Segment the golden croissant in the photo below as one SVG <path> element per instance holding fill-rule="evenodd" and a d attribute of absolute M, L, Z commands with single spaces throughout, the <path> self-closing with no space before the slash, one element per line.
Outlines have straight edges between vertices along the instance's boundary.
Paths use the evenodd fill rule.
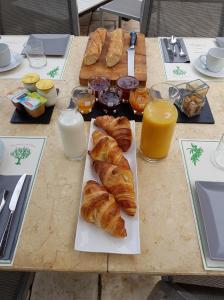
<path fill-rule="evenodd" d="M 124 210 L 128 215 L 133 216 L 135 215 L 136 211 L 135 195 L 134 188 L 134 182 L 132 173 L 130 169 L 125 169 L 103 161 L 97 160 L 93 162 L 93 166 L 102 183 L 109 192 L 114 195 L 116 201 Z"/>
<path fill-rule="evenodd" d="M 81 216 L 88 222 L 96 224 L 97 226 L 101 228 L 115 237 L 123 238 L 127 236 L 125 225 L 125 221 L 121 218 L 120 213 L 120 209 L 115 200 L 113 195 L 109 194 L 103 186 L 92 180 L 90 180 L 85 184 L 84 191 L 84 198 L 83 203 L 81 207 Z"/>
<path fill-rule="evenodd" d="M 129 120 L 125 117 L 119 117 L 115 118 L 112 116 L 104 115 L 106 116 L 101 116 L 97 117 L 95 121 L 95 125 L 103 129 L 116 140 L 120 148 L 125 152 L 130 148 L 132 141 L 132 133 Z"/>
<path fill-rule="evenodd" d="M 92 136 L 94 145 L 95 145 L 93 149 L 89 152 L 89 154 L 93 160 L 99 160 L 108 162 L 126 169 L 130 169 L 130 167 L 127 159 L 123 156 L 123 152 L 122 151 L 119 147 L 115 139 L 99 130 L 97 130 L 93 132 Z"/>

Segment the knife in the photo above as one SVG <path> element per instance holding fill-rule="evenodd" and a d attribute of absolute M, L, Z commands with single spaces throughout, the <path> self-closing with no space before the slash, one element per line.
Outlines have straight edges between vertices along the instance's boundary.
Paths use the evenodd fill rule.
<path fill-rule="evenodd" d="M 164 38 L 164 42 L 168 56 L 169 56 L 170 62 L 173 62 L 174 58 L 174 55 L 172 50 L 169 45 L 169 42 L 167 38 Z"/>
<path fill-rule="evenodd" d="M 134 69 L 135 50 L 135 45 L 137 41 L 137 36 L 136 32 L 131 32 L 130 35 L 130 46 L 127 51 L 128 53 L 128 74 L 129 76 L 133 76 L 133 78 L 135 74 Z"/>
<path fill-rule="evenodd" d="M 16 206 L 22 189 L 26 176 L 26 174 L 23 174 L 20 178 L 13 192 L 9 205 L 10 214 L 3 233 L 0 243 L 0 257 L 2 257 L 4 256 L 7 243 L 11 226 L 12 221 L 14 212 L 15 212 Z"/>

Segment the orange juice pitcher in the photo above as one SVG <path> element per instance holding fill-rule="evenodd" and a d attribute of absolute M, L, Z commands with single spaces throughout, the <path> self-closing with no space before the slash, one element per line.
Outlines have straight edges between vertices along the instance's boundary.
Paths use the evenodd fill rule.
<path fill-rule="evenodd" d="M 176 108 L 173 103 L 179 98 L 179 91 L 176 87 L 171 85 L 168 83 L 160 83 L 155 85 L 150 88 L 150 100 L 145 109 L 143 115 L 142 129 L 141 134 L 140 147 L 140 151 L 144 159 L 150 161 L 159 160 L 165 158 L 168 154 L 171 142 L 177 119 L 178 114 Z"/>

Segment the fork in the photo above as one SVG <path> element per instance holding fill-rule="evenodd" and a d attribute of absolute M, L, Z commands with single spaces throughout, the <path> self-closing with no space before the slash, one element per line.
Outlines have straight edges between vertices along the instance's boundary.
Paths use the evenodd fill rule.
<path fill-rule="evenodd" d="M 3 193 L 2 200 L 0 206 L 0 214 L 3 209 L 6 202 L 6 199 L 8 194 L 8 190 L 4 190 Z"/>

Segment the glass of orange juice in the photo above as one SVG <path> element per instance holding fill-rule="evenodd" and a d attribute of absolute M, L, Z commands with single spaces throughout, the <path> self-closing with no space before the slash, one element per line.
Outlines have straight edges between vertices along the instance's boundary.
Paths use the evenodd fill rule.
<path fill-rule="evenodd" d="M 148 161 L 154 161 L 159 160 L 165 158 L 168 154 L 177 119 L 178 114 L 174 103 L 180 97 L 178 88 L 168 83 L 163 82 L 152 86 L 149 91 L 149 95 L 150 99 L 147 105 L 144 110 L 143 117 L 141 134 L 140 147 L 140 151 L 144 159 Z"/>
<path fill-rule="evenodd" d="M 91 112 L 94 104 L 95 102 L 95 96 L 91 94 L 87 87 L 83 87 L 79 86 L 80 87 L 77 87 L 72 90 L 72 100 L 75 106 L 82 114 L 87 114 Z"/>

